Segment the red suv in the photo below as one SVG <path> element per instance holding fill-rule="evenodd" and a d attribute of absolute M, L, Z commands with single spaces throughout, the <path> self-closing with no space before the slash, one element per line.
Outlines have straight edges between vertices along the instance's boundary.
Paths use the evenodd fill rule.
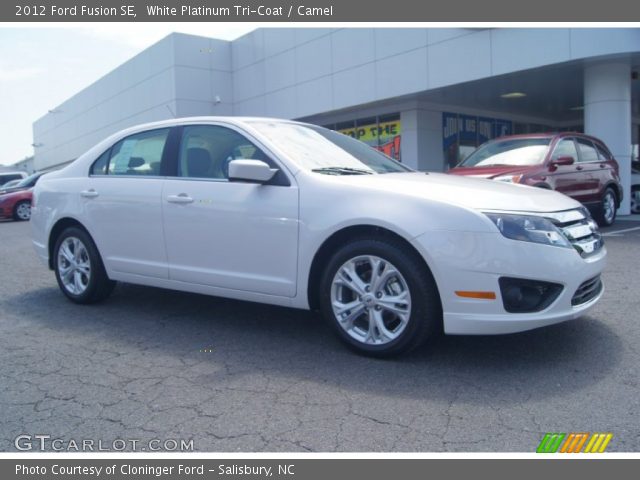
<path fill-rule="evenodd" d="M 608 226 L 614 223 L 617 209 L 622 199 L 622 188 L 620 184 L 618 164 L 605 144 L 597 138 L 579 133 L 550 133 L 507 136 L 492 140 L 482 145 L 448 173 L 452 174 L 487 178 L 505 182 L 516 183 L 556 190 L 578 200 L 591 210 L 595 218 L 601 226 Z"/>

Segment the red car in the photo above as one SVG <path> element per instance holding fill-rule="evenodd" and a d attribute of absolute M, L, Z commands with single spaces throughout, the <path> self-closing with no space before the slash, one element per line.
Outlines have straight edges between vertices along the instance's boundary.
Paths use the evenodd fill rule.
<path fill-rule="evenodd" d="M 36 183 L 42 174 L 38 173 L 24 179 L 19 184 L 12 188 L 4 191 L 0 191 L 0 219 L 10 219 L 26 221 L 30 219 L 31 213 L 32 191 Z"/>
<path fill-rule="evenodd" d="M 592 213 L 600 226 L 608 226 L 614 223 L 617 209 L 622 199 L 622 189 L 619 178 L 619 169 L 618 164 L 605 144 L 597 138 L 579 133 L 548 133 L 507 136 L 492 140 L 482 145 L 463 161 L 447 173 L 452 174 L 479 177 L 555 190 L 565 194 L 583 203 Z"/>

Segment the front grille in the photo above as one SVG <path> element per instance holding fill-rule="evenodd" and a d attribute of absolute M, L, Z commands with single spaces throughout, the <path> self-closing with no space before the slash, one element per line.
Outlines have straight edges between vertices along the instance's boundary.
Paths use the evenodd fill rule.
<path fill-rule="evenodd" d="M 582 257 L 587 257 L 596 253 L 603 247 L 604 241 L 599 232 L 597 225 L 586 209 L 582 208 L 581 209 L 555 213 L 547 216 L 569 241 Z"/>
<path fill-rule="evenodd" d="M 572 306 L 577 306 L 586 303 L 594 298 L 602 291 L 603 285 L 599 275 L 582 283 L 576 291 L 571 300 Z"/>

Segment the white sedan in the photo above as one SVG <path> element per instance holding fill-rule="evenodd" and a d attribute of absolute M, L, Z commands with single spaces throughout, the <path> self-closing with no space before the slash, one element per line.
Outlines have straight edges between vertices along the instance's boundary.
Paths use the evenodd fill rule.
<path fill-rule="evenodd" d="M 593 307 L 604 291 L 600 277 L 607 254 L 596 225 L 582 205 L 560 193 L 535 188 L 435 173 L 416 172 L 350 137 L 317 126 L 275 119 L 204 117 L 158 122 L 124 130 L 101 142 L 64 169 L 47 175 L 35 187 L 32 209 L 33 242 L 38 255 L 54 271 L 61 291 L 75 303 L 90 303 L 105 299 L 118 281 L 320 311 L 346 343 L 361 353 L 387 357 L 415 348 L 441 329 L 450 334 L 493 334 L 518 332 L 578 317 Z"/>

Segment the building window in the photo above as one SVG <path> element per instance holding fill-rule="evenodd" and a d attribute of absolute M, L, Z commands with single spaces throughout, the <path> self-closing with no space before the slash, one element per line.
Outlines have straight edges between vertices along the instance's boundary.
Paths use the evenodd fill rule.
<path fill-rule="evenodd" d="M 553 127 L 549 125 L 545 125 L 532 123 L 513 122 L 513 133 L 516 134 L 544 133 L 557 132 L 575 132 L 582 133 L 583 129 L 581 125 L 573 125 L 561 127 Z"/>
<path fill-rule="evenodd" d="M 480 145 L 491 139 L 512 134 L 513 123 L 508 120 L 474 116 L 447 112 L 443 112 L 443 147 L 445 162 L 448 167 L 452 168 L 462 161 L 468 156 Z"/>
<path fill-rule="evenodd" d="M 401 127 L 400 114 L 393 114 L 359 119 L 325 126 L 327 128 L 338 131 L 364 142 L 396 160 L 401 162 Z"/>

